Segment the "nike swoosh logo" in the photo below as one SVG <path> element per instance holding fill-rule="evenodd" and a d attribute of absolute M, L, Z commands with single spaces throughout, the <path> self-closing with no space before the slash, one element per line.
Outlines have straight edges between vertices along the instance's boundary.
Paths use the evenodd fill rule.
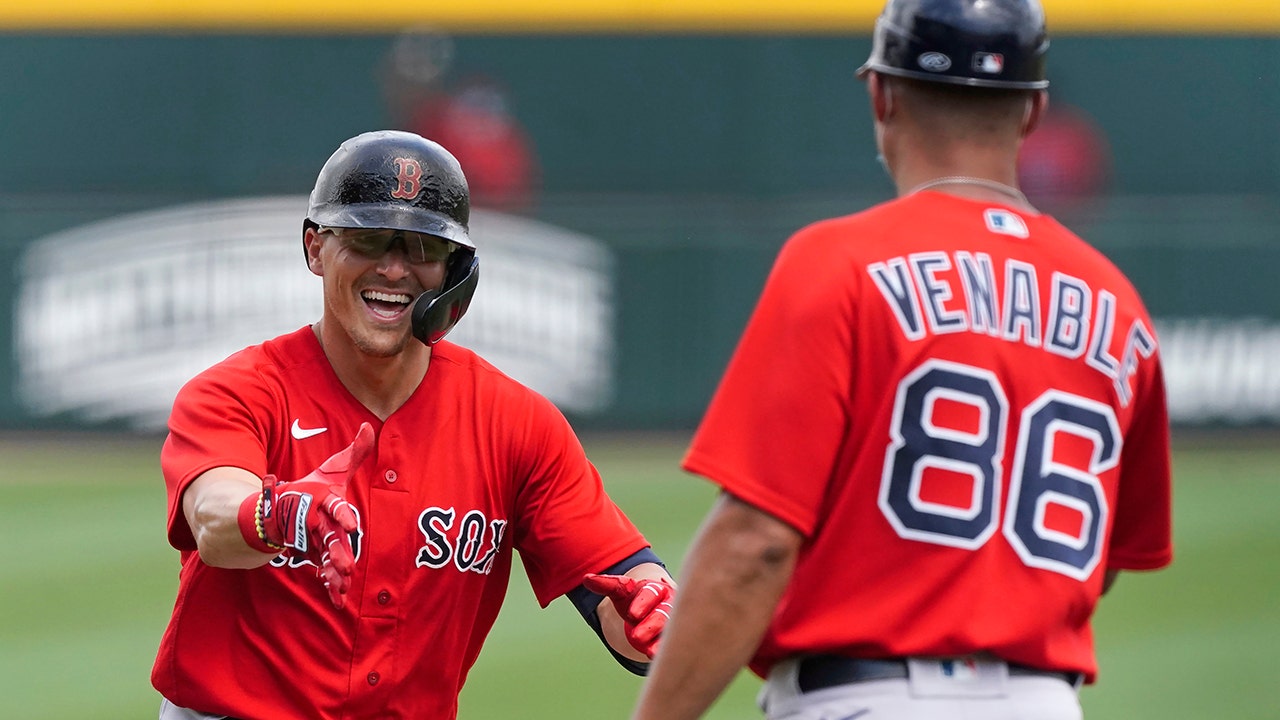
<path fill-rule="evenodd" d="M 292 437 L 298 440 L 305 439 L 327 431 L 327 427 L 311 428 L 302 428 L 299 420 L 296 418 L 291 428 Z"/>

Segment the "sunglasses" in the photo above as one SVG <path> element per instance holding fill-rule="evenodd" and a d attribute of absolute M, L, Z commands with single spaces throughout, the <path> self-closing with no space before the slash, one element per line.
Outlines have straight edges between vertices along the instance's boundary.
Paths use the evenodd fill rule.
<path fill-rule="evenodd" d="M 433 235 L 418 232 L 394 229 L 321 227 L 319 232 L 327 232 L 335 236 L 343 247 L 367 259 L 378 259 L 390 251 L 399 242 L 409 262 L 413 264 L 422 264 L 446 261 L 457 245 Z"/>

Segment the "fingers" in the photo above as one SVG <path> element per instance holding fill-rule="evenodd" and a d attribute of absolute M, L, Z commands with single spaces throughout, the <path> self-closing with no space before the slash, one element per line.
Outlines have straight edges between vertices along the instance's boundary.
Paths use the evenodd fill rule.
<path fill-rule="evenodd" d="M 330 493 L 322 505 L 326 513 L 341 527 L 348 533 L 355 532 L 359 529 L 358 518 L 354 509 L 347 500 L 339 495 Z"/>
<path fill-rule="evenodd" d="M 583 583 L 584 587 L 591 592 L 605 596 L 616 601 L 629 601 L 635 590 L 636 581 L 629 577 L 617 575 L 606 575 L 590 573 L 584 576 Z"/>
<path fill-rule="evenodd" d="M 625 613 L 629 621 L 637 623 L 651 614 L 661 604 L 668 601 L 673 594 L 673 590 L 671 586 L 655 580 L 648 580 L 640 583 Z"/>
<path fill-rule="evenodd" d="M 337 609 L 342 609 L 345 605 L 345 598 L 350 582 L 349 577 L 339 572 L 331 563 L 325 562 L 319 569 L 317 574 L 322 580 L 333 606 Z"/>
<path fill-rule="evenodd" d="M 345 576 L 350 576 L 354 571 L 354 555 L 347 532 L 336 527 L 329 527 L 321 538 L 320 547 L 324 548 L 320 561 L 329 563 L 340 573 Z"/>
<path fill-rule="evenodd" d="M 309 520 L 308 532 L 311 536 L 314 552 L 307 554 L 307 558 L 321 568 L 323 561 L 333 564 L 338 571 L 345 575 L 350 575 L 354 570 L 354 557 L 349 532 L 345 525 L 338 522 L 326 512 L 316 512 Z M 346 510 L 350 511 L 349 505 Z"/>
<path fill-rule="evenodd" d="M 627 623 L 633 623 L 635 619 L 630 610 L 640 583 L 630 577 L 619 575 L 587 574 L 583 580 L 584 587 L 590 591 L 604 596 L 609 599 L 619 616 Z"/>
<path fill-rule="evenodd" d="M 648 579 L 641 584 L 629 608 L 626 629 L 626 636 L 631 645 L 651 658 L 656 654 L 660 638 L 666 624 L 670 618 L 674 588 L 666 583 Z"/>
<path fill-rule="evenodd" d="M 627 638 L 631 645 L 651 658 L 656 654 L 661 636 L 666 624 L 669 620 L 672 606 L 670 600 L 663 600 L 653 608 L 649 614 L 633 626 L 628 627 L 626 633 Z"/>
<path fill-rule="evenodd" d="M 624 632 L 629 643 L 650 658 L 655 656 L 662 632 L 670 616 L 675 588 L 662 580 L 638 580 L 626 576 L 587 574 L 583 580 L 584 587 L 590 591 L 608 597 L 624 621 Z"/>
<path fill-rule="evenodd" d="M 374 432 L 370 423 L 364 422 L 361 426 L 355 438 L 351 444 L 342 450 L 336 453 L 321 464 L 317 471 L 326 481 L 339 486 L 345 485 L 347 479 L 365 460 L 374 446 Z"/>
<path fill-rule="evenodd" d="M 361 465 L 368 456 L 374 445 L 374 431 L 370 423 L 364 421 L 359 429 L 356 436 L 351 446 L 351 470 L 353 471 Z"/>
<path fill-rule="evenodd" d="M 348 533 L 328 518 L 322 516 L 316 530 L 318 542 L 313 546 L 323 549 L 308 555 L 308 559 L 317 566 L 317 575 L 322 581 L 335 608 L 340 609 L 345 606 L 345 596 L 350 586 L 350 578 L 354 571 L 355 563 Z"/>

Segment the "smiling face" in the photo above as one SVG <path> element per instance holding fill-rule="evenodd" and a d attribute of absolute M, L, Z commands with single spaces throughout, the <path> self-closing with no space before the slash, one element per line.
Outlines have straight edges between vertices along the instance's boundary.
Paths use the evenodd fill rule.
<path fill-rule="evenodd" d="M 304 240 L 311 271 L 323 278 L 325 325 L 336 325 L 361 354 L 376 357 L 389 357 L 401 354 L 413 339 L 411 324 L 412 303 L 423 291 L 440 288 L 444 280 L 448 253 L 429 243 L 443 242 L 429 237 L 422 238 L 413 233 L 394 233 L 387 230 L 381 239 L 366 232 L 308 228 Z"/>

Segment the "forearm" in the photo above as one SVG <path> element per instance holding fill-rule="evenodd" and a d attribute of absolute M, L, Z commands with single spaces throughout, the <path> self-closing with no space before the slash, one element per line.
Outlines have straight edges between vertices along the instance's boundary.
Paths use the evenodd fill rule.
<path fill-rule="evenodd" d="M 260 552 L 247 545 L 239 526 L 238 516 L 241 505 L 247 497 L 262 493 L 262 480 L 247 471 L 238 468 L 220 467 L 204 473 L 189 485 L 183 497 L 183 510 L 196 542 L 201 560 L 207 565 L 224 568 L 243 569 L 258 567 L 270 561 L 275 556 Z"/>
<path fill-rule="evenodd" d="M 711 706 L 755 652 L 789 580 L 802 539 L 794 529 L 725 494 L 709 516 L 686 558 L 672 618 L 665 629 L 662 646 L 646 680 L 635 715 L 635 720 L 677 720 L 698 718 Z"/>
<path fill-rule="evenodd" d="M 630 644 L 625 635 L 625 623 L 612 603 L 607 597 L 600 602 L 597 611 L 605 641 L 616 652 L 627 658 L 640 662 L 649 662 L 649 658 Z M 643 563 L 628 570 L 623 574 L 634 579 L 655 579 L 664 580 L 674 586 L 674 581 L 663 567 L 654 563 Z"/>

